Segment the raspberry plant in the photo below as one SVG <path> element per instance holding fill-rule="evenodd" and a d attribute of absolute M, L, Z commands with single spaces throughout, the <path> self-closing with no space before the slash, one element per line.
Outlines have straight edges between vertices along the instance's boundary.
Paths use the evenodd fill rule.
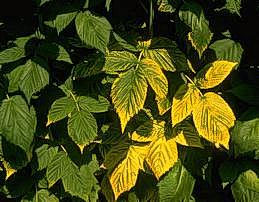
<path fill-rule="evenodd" d="M 259 200 L 258 160 L 259 156 L 259 127 L 258 68 L 252 63 L 258 60 L 253 52 L 259 33 L 249 19 L 258 17 L 258 3 L 238 0 L 210 0 L 206 1 L 192 0 L 148 0 L 130 1 L 108 0 L 35 0 L 28 3 L 29 7 L 20 10 L 21 15 L 15 16 L 14 12 L 8 13 L 14 5 L 4 7 L 0 20 L 0 32 L 1 36 L 0 49 L 0 146 L 1 174 L 0 193 L 3 201 L 137 201 L 223 201 L 254 202 Z M 247 33 L 256 33 L 248 35 L 252 41 L 248 40 Z"/>

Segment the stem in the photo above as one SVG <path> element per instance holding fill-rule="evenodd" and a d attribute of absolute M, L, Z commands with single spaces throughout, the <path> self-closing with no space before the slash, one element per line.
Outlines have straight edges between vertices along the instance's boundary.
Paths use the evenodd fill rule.
<path fill-rule="evenodd" d="M 135 69 L 137 69 L 138 68 L 140 64 L 139 65 L 140 62 L 144 52 L 143 53 L 143 49 L 140 53 L 139 58 L 138 56 L 138 61 L 139 63 L 137 64 Z"/>
<path fill-rule="evenodd" d="M 142 57 L 144 53 L 143 49 L 140 53 L 139 57 L 138 58 L 139 63 L 140 62 Z"/>
<path fill-rule="evenodd" d="M 153 4 L 153 0 L 150 0 L 150 4 L 149 17 L 149 34 L 152 39 L 153 33 L 153 27 L 154 13 Z"/>
<path fill-rule="evenodd" d="M 77 110 L 80 111 L 80 108 L 77 102 L 77 100 L 73 93 L 70 91 L 69 92 L 72 97 L 72 98 L 76 104 Z"/>
<path fill-rule="evenodd" d="M 201 91 L 200 90 L 192 80 L 192 79 L 188 77 L 188 76 L 184 74 L 185 78 L 192 84 L 194 85 L 199 92 L 202 97 L 203 97 L 203 95 Z"/>
<path fill-rule="evenodd" d="M 145 6 L 141 0 L 139 1 L 142 7 L 146 13 L 147 14 L 148 14 L 148 10 Z"/>
<path fill-rule="evenodd" d="M 196 84 L 188 77 L 188 76 L 184 74 L 185 78 L 191 83 L 194 85 Z"/>
<path fill-rule="evenodd" d="M 67 152 L 64 146 L 62 145 L 60 145 L 60 146 L 65 153 L 67 153 Z"/>
<path fill-rule="evenodd" d="M 7 93 L 6 95 L 7 99 L 10 99 L 9 95 Z"/>

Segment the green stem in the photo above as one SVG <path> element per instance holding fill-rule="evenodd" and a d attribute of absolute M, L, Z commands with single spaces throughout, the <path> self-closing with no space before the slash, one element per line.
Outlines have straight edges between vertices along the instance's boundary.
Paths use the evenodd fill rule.
<path fill-rule="evenodd" d="M 7 93 L 6 95 L 7 99 L 10 99 L 9 95 Z"/>
<path fill-rule="evenodd" d="M 69 92 L 72 98 L 76 104 L 77 110 L 80 111 L 80 107 L 79 106 L 76 98 L 74 94 L 70 91 Z"/>
<path fill-rule="evenodd" d="M 153 33 L 153 27 L 154 13 L 153 4 L 153 0 L 150 0 L 150 4 L 149 17 L 149 34 L 152 39 Z"/>
<path fill-rule="evenodd" d="M 147 14 L 148 14 L 148 10 L 145 6 L 141 0 L 139 1 L 142 7 L 146 13 Z"/>
<path fill-rule="evenodd" d="M 184 73 L 185 78 L 192 84 L 196 87 L 199 92 L 201 96 L 203 96 L 202 92 L 200 90 L 193 81 L 193 80 L 186 75 Z"/>

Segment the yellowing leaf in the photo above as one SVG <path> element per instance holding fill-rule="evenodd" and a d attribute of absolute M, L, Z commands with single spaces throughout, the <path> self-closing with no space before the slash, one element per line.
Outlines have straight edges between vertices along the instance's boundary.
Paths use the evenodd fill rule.
<path fill-rule="evenodd" d="M 165 137 L 162 137 L 151 143 L 150 148 L 148 155 L 146 159 L 147 162 L 157 179 L 158 179 L 166 172 L 176 163 L 178 158 L 178 154 L 176 142 L 172 139 L 168 140 L 167 141 Z"/>
<path fill-rule="evenodd" d="M 113 51 L 106 55 L 105 60 L 106 58 L 105 64 L 103 68 L 104 71 L 106 71 L 106 73 L 112 73 L 118 71 L 124 71 L 129 69 L 135 66 L 138 62 L 138 61 L 137 57 L 133 54 L 129 52 L 125 51 Z"/>
<path fill-rule="evenodd" d="M 168 92 L 168 83 L 167 79 L 161 69 L 159 65 L 154 61 L 150 59 L 143 59 L 142 62 L 143 66 L 142 64 L 143 71 L 144 69 L 145 76 L 150 85 L 155 92 L 158 97 L 162 98 L 166 97 L 166 96 Z"/>
<path fill-rule="evenodd" d="M 210 142 L 223 145 L 224 147 L 228 149 L 228 145 L 230 137 L 228 129 L 234 125 L 235 118 L 234 114 L 228 104 L 218 95 L 214 93 L 210 92 L 205 94 L 200 101 L 193 110 L 193 118 L 195 126 L 199 134 Z"/>
<path fill-rule="evenodd" d="M 192 84 L 183 84 L 178 90 L 175 95 L 173 99 L 172 109 L 171 113 L 172 117 L 172 124 L 175 125 L 178 123 L 179 123 L 185 119 L 186 117 L 190 115 L 193 109 L 197 102 L 199 102 L 200 98 L 200 94 L 198 89 Z"/>
<path fill-rule="evenodd" d="M 144 168 L 143 167 L 144 159 L 148 151 L 148 146 L 130 146 L 126 157 L 113 171 L 109 177 L 110 183 L 112 187 L 115 197 L 116 201 L 120 194 L 126 191 L 128 191 L 134 186 L 135 186 L 138 175 L 139 170 Z"/>
<path fill-rule="evenodd" d="M 3 165 L 6 171 L 6 175 L 5 180 L 6 180 L 16 172 L 18 171 L 14 169 L 13 169 L 8 162 L 4 161 L 3 160 Z"/>
<path fill-rule="evenodd" d="M 144 41 L 138 41 L 138 49 L 142 50 L 146 50 L 150 47 L 151 43 L 151 38 L 150 40 Z"/>
<path fill-rule="evenodd" d="M 123 133 L 124 131 L 128 121 L 143 108 L 147 93 L 147 88 L 148 86 L 146 82 L 145 76 L 143 71 L 138 67 L 137 69 L 131 69 L 126 72 L 119 75 L 119 79 L 118 77 L 114 82 L 112 86 L 111 95 L 116 111 L 118 113 L 121 123 L 121 128 Z"/>
<path fill-rule="evenodd" d="M 216 61 L 212 63 L 207 65 L 199 72 L 198 73 L 195 79 L 195 82 L 198 87 L 202 89 L 207 89 L 212 88 L 218 85 L 229 75 L 232 70 L 238 63 L 234 62 L 225 61 L 223 60 L 219 60 L 221 61 Z"/>
<path fill-rule="evenodd" d="M 169 51 L 165 49 L 150 49 L 150 50 L 143 52 L 145 53 L 145 57 L 149 58 L 153 60 L 161 66 L 161 68 L 167 71 L 171 71 L 174 72 L 176 70 L 171 58 L 169 54 Z"/>
<path fill-rule="evenodd" d="M 165 133 L 164 128 L 165 122 L 162 122 L 158 123 L 154 122 L 152 135 L 154 140 L 150 143 L 149 147 L 149 151 L 146 160 L 149 166 L 156 177 L 158 179 L 173 166 L 176 161 L 177 163 L 178 157 L 177 145 L 174 139 L 171 139 L 167 140 L 164 133 Z"/>

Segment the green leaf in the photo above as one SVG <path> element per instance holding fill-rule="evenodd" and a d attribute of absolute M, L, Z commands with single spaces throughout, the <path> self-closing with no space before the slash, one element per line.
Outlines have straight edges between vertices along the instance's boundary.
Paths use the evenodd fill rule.
<path fill-rule="evenodd" d="M 45 61 L 40 58 L 35 58 L 32 60 L 28 60 L 25 65 L 20 66 L 13 70 L 8 76 L 9 80 L 12 85 L 11 90 L 13 91 L 16 87 L 16 85 L 18 84 L 19 88 L 23 91 L 27 99 L 30 100 L 31 96 L 35 93 L 39 91 L 46 86 L 49 82 L 49 75 L 47 69 L 46 71 L 47 64 Z M 16 84 L 15 86 L 16 81 L 18 83 Z"/>
<path fill-rule="evenodd" d="M 205 51 L 209 44 L 211 40 L 213 35 L 210 30 L 209 27 L 209 23 L 206 19 L 204 15 L 202 7 L 198 4 L 194 2 L 190 1 L 184 3 L 182 7 L 180 8 L 179 15 L 180 18 L 191 30 L 188 35 L 188 39 L 190 40 L 193 47 L 198 51 L 199 57 L 201 57 L 204 51 Z"/>
<path fill-rule="evenodd" d="M 202 21 L 201 25 L 202 26 L 198 28 L 198 27 L 193 30 L 193 31 L 188 34 L 188 40 L 190 40 L 192 45 L 198 52 L 200 59 L 203 53 L 207 48 L 211 40 L 213 35 L 211 32 L 207 23 Z"/>
<path fill-rule="evenodd" d="M 241 100 L 249 104 L 254 105 L 259 105 L 259 97 L 258 93 L 259 91 L 259 87 L 252 85 L 245 84 L 241 84 L 237 86 L 236 86 L 232 89 L 229 91 L 232 93 Z"/>
<path fill-rule="evenodd" d="M 73 12 L 69 13 L 66 13 L 58 15 L 57 16 L 55 20 L 54 21 L 54 26 L 57 30 L 58 34 L 66 28 L 73 20 L 75 18 L 77 14 L 77 12 Z"/>
<path fill-rule="evenodd" d="M 123 38 L 114 32 L 113 31 L 113 35 L 115 39 L 122 48 L 133 52 L 138 52 L 138 49 L 133 45 L 128 42 Z"/>
<path fill-rule="evenodd" d="M 224 40 L 219 40 L 214 42 L 214 43 L 209 46 L 209 49 L 213 50 L 216 56 L 216 59 L 219 60 L 225 60 L 233 62 L 240 62 L 242 56 L 243 50 L 242 46 L 239 43 L 229 39 L 222 39 Z"/>
<path fill-rule="evenodd" d="M 80 12 L 77 16 L 75 21 L 76 25 L 77 32 L 82 41 L 86 44 L 98 49 L 105 54 L 106 48 L 108 44 L 110 36 L 110 31 L 111 33 L 112 28 L 110 24 L 107 20 L 107 19 L 103 17 L 99 17 L 94 15 L 90 12 L 88 11 L 84 11 L 86 12 Z"/>
<path fill-rule="evenodd" d="M 240 13 L 241 5 L 241 0 L 226 0 L 226 4 L 224 8 L 227 8 L 225 9 L 229 10 L 229 12 L 233 14 L 235 13 L 241 17 Z"/>
<path fill-rule="evenodd" d="M 77 169 L 76 165 L 71 161 L 65 152 L 61 151 L 56 154 L 50 162 L 47 168 L 46 176 L 49 184 L 49 187 L 52 187 L 57 181 L 63 177 L 72 173 Z"/>
<path fill-rule="evenodd" d="M 142 68 L 139 68 L 135 69 L 131 69 L 126 72 L 119 75 L 119 78 L 116 79 L 112 86 L 111 95 L 113 103 L 118 114 L 120 118 L 122 131 L 123 133 L 126 126 L 128 121 L 143 108 L 147 93 L 147 88 L 148 86 L 146 81 L 144 72 L 140 69 Z"/>
<path fill-rule="evenodd" d="M 108 109 L 110 105 L 109 101 L 104 97 L 102 96 L 98 96 L 98 100 L 91 97 L 84 96 L 80 96 L 78 100 L 78 103 L 81 108 L 85 110 L 88 110 L 89 112 L 98 113 L 104 112 L 108 111 Z"/>
<path fill-rule="evenodd" d="M 69 118 L 68 123 L 68 133 L 69 135 L 73 140 L 76 144 L 85 145 L 83 144 L 88 144 L 92 141 L 97 137 L 97 124 L 95 119 L 91 113 L 87 110 L 79 110 L 81 111 L 74 110 Z"/>
<path fill-rule="evenodd" d="M 259 199 L 259 179 L 255 172 L 251 171 L 253 170 L 249 170 L 247 171 L 242 173 L 234 183 L 231 187 L 232 193 L 234 198 L 236 202 L 249 202 L 258 201 Z"/>
<path fill-rule="evenodd" d="M 105 63 L 105 59 L 103 54 L 101 53 L 96 53 L 98 54 L 89 55 L 89 58 L 87 58 L 87 61 L 84 61 L 78 64 L 73 70 L 73 77 L 78 78 L 83 78 L 88 77 L 102 73 L 102 70 Z"/>
<path fill-rule="evenodd" d="M 31 192 L 26 195 L 22 198 L 21 202 L 59 202 L 59 200 L 55 195 L 50 193 L 49 191 L 45 189 L 40 189 L 42 190 L 36 191 L 36 193 Z"/>
<path fill-rule="evenodd" d="M 182 145 L 187 146 L 203 148 L 203 146 L 201 143 L 201 139 L 197 131 L 193 125 L 188 121 L 184 121 L 179 124 L 178 123 L 174 129 L 175 134 L 177 134 L 178 135 L 174 138 L 177 143 Z"/>
<path fill-rule="evenodd" d="M 76 104 L 75 103 L 71 98 L 67 97 L 62 97 L 54 102 L 51 107 L 48 114 L 48 121 L 47 125 L 58 121 L 65 118 L 66 117 L 76 108 Z"/>
<path fill-rule="evenodd" d="M 144 50 L 144 56 L 153 60 L 160 65 L 162 69 L 173 72 L 177 70 L 182 71 L 187 70 L 189 66 L 188 61 L 186 57 L 183 52 L 179 49 L 177 43 L 167 38 L 163 37 L 158 37 L 160 38 L 154 38 L 150 41 L 144 42 L 139 42 L 139 48 L 143 50 Z M 147 43 L 143 46 L 142 43 Z"/>
<path fill-rule="evenodd" d="M 195 181 L 195 180 L 191 175 L 180 162 L 177 162 L 173 167 L 171 171 L 158 183 L 159 191 L 159 197 L 160 201 L 164 202 L 179 201 L 188 201 L 190 198 L 194 187 Z"/>
<path fill-rule="evenodd" d="M 259 118 L 248 121 L 240 122 L 239 120 L 235 125 L 232 131 L 232 137 L 231 141 L 234 149 L 234 153 L 236 157 L 240 155 L 245 154 L 249 152 L 254 152 L 259 151 L 259 135 L 258 137 L 259 131 Z"/>
<path fill-rule="evenodd" d="M 103 69 L 106 73 L 112 73 L 116 72 L 123 71 L 130 69 L 137 65 L 139 63 L 137 57 L 133 54 L 129 52 L 125 51 L 111 51 L 110 53 L 105 56 L 106 60 L 105 65 Z"/>
<path fill-rule="evenodd" d="M 17 47 L 13 47 L 13 48 L 6 49 L 1 52 L 0 53 L 0 64 L 9 63 L 9 62 L 13 62 L 22 58 L 25 57 L 25 52 L 24 48 Z"/>
<path fill-rule="evenodd" d="M 110 5 L 112 0 L 106 0 L 106 2 L 105 6 L 108 12 L 110 9 Z"/>
<path fill-rule="evenodd" d="M 73 196 L 77 196 L 86 201 L 91 201 L 90 198 L 91 198 L 91 194 L 95 194 L 96 195 L 100 188 L 99 187 L 98 182 L 90 168 L 86 165 L 83 165 L 80 169 L 80 170 L 81 171 L 77 170 L 75 172 L 65 176 L 62 179 L 62 181 L 65 191 L 69 193 Z"/>
<path fill-rule="evenodd" d="M 44 42 L 37 48 L 36 52 L 43 57 L 52 59 L 53 60 L 57 60 L 64 61 L 69 63 L 73 63 L 72 62 L 68 53 L 63 47 L 55 43 L 52 43 Z"/>
<path fill-rule="evenodd" d="M 21 96 L 14 96 L 9 99 L 3 100 L 3 102 L 0 108 L 0 134 L 8 141 L 20 147 L 26 151 L 28 151 L 32 143 L 35 130 L 34 120 L 35 118 L 29 110 L 29 109 L 26 103 Z"/>
<path fill-rule="evenodd" d="M 46 168 L 52 160 L 54 156 L 58 153 L 58 147 L 50 147 L 49 145 L 45 144 L 43 145 L 35 150 L 35 151 L 37 158 L 38 165 L 38 169 L 37 169 L 38 171 Z"/>

